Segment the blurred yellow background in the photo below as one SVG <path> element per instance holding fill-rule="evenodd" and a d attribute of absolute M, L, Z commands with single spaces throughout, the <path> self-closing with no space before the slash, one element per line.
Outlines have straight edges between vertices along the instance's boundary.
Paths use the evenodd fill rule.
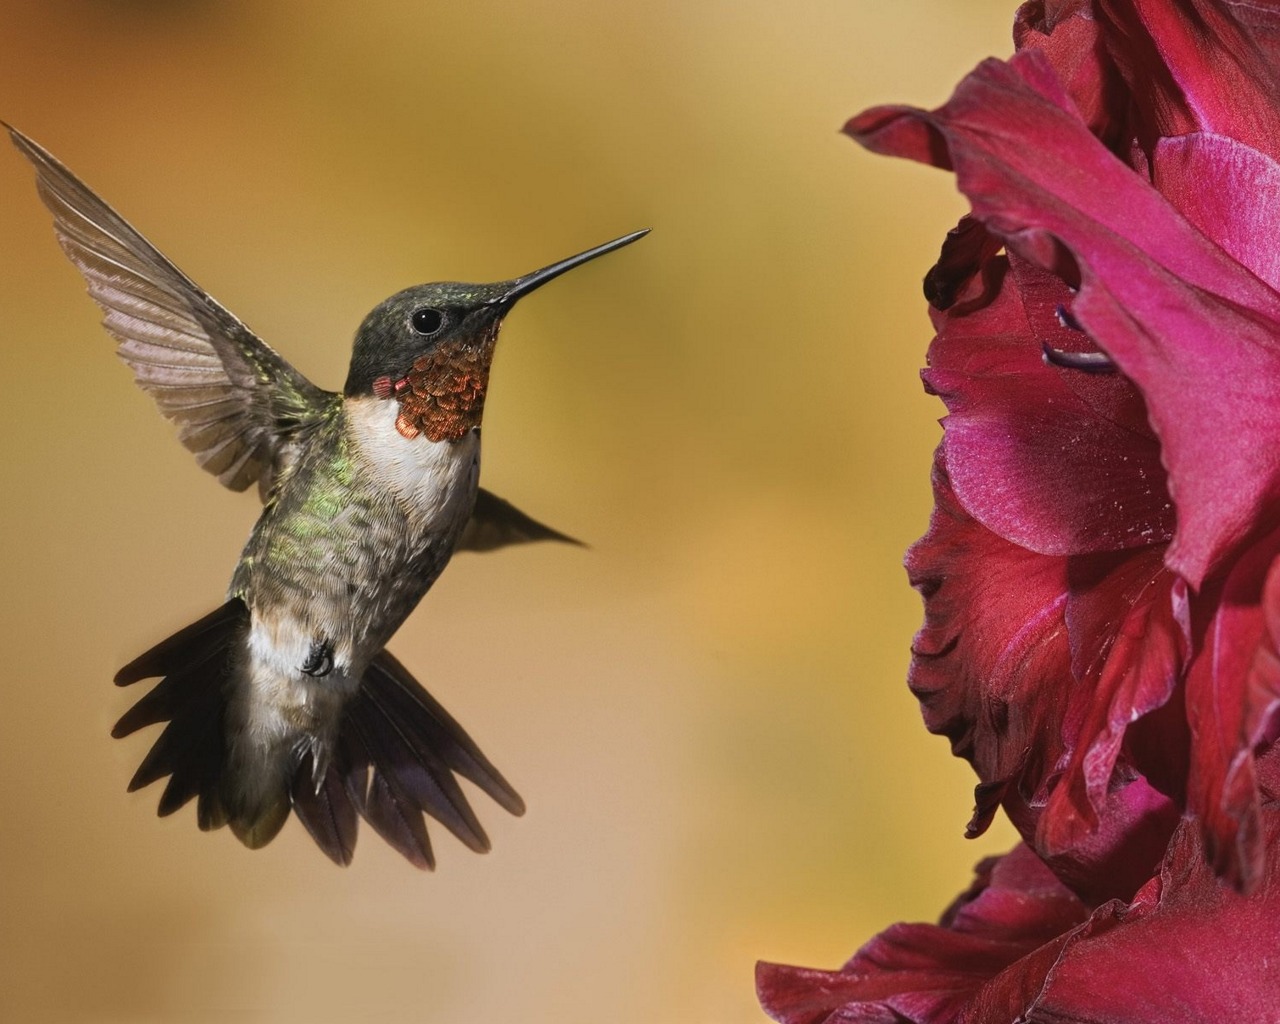
<path fill-rule="evenodd" d="M 391 291 L 428 279 L 505 279 L 644 225 L 652 236 L 557 282 L 519 306 L 502 335 L 485 424 L 484 485 L 590 545 L 589 552 L 550 546 L 457 559 L 391 645 L 521 790 L 530 812 L 517 820 L 476 796 L 494 851 L 478 858 L 436 829 L 438 871 L 420 875 L 365 828 L 351 869 L 332 867 L 294 821 L 261 853 L 195 829 L 193 809 L 157 821 L 158 787 L 128 796 L 124 787 L 155 732 L 113 742 L 107 730 L 137 695 L 110 686 L 116 667 L 219 602 L 258 505 L 203 474 L 119 362 L 76 273 L 57 250 L 27 164 L 6 146 L 0 161 L 0 367 L 3 371 L 4 702 L 0 728 L 0 1020 L 15 1021 L 739 1022 L 759 1020 L 751 975 L 757 958 L 834 967 L 891 920 L 936 918 L 982 856 L 1012 844 L 1007 828 L 964 842 L 973 777 L 922 724 L 903 679 L 920 605 L 899 564 L 904 547 L 925 529 L 938 407 L 916 379 L 930 333 L 918 282 L 963 206 L 948 175 L 867 155 L 836 132 L 847 117 L 873 102 L 938 103 L 979 58 L 1008 52 L 1013 0 L 678 3 L 179 2 L 50 0 L 0 7 L 0 114 L 55 152 L 190 274 L 321 386 L 341 387 L 354 328 Z"/>

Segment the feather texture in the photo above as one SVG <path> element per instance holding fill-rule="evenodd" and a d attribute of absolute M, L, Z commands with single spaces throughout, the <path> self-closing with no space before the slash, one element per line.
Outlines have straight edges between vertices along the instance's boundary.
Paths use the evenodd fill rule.
<path fill-rule="evenodd" d="M 202 466 L 232 490 L 243 490 L 256 481 L 265 500 L 278 471 L 292 458 L 298 439 L 337 397 L 315 386 L 199 287 L 47 151 L 7 125 L 16 148 L 36 167 L 38 193 L 53 215 L 56 234 L 66 254 L 84 276 L 90 294 L 104 312 L 103 326 L 118 340 L 117 354 L 131 367 L 137 383 L 154 398 L 162 413 L 177 425 L 180 439 Z"/>
<path fill-rule="evenodd" d="M 479 488 L 472 514 L 455 549 L 485 552 L 517 544 L 544 541 L 555 541 L 584 547 L 581 541 L 546 526 L 524 513 L 508 502 L 483 488 Z"/>
<path fill-rule="evenodd" d="M 321 850 L 340 866 L 352 862 L 360 817 L 411 863 L 428 870 L 436 864 L 425 817 L 436 819 L 473 851 L 486 852 L 490 843 L 455 775 L 467 778 L 512 814 L 523 814 L 523 801 L 462 728 L 389 652 L 383 650 L 372 660 L 343 710 L 335 740 L 318 778 L 314 766 L 315 750 L 300 750 L 290 763 L 279 792 L 247 811 L 231 799 L 227 709 L 229 685 L 248 632 L 249 613 L 243 601 L 237 598 L 153 647 L 116 674 L 121 686 L 154 676 L 164 677 L 123 715 L 112 731 L 119 738 L 156 723 L 167 723 L 128 785 L 134 791 L 169 776 L 157 812 L 168 816 L 196 798 L 198 825 L 208 831 L 229 824 L 241 840 L 252 847 L 266 845 L 281 827 L 291 807 Z"/>
<path fill-rule="evenodd" d="M 369 666 L 362 683 L 362 689 L 371 691 L 390 708 L 397 720 L 405 725 L 406 733 L 422 746 L 440 757 L 450 769 L 473 783 L 510 813 L 521 816 L 525 810 L 524 802 L 515 790 L 485 756 L 462 727 L 389 651 L 383 650 Z"/>
<path fill-rule="evenodd" d="M 394 848 L 418 867 L 430 869 L 435 862 L 423 814 L 438 820 L 474 852 L 488 851 L 489 841 L 453 774 L 469 779 L 511 813 L 522 814 L 525 806 L 516 792 L 480 751 L 465 731 L 388 651 L 381 651 L 363 675 L 360 688 L 345 712 L 338 744 L 347 763 L 347 789 L 359 814 Z"/>
<path fill-rule="evenodd" d="M 307 759 L 300 767 L 294 778 L 292 792 L 293 808 L 299 819 L 320 849 L 336 863 L 342 866 L 349 865 L 353 859 L 358 827 L 357 811 L 343 780 L 349 772 L 343 763 L 331 763 L 317 786 L 313 776 L 311 754 Z"/>

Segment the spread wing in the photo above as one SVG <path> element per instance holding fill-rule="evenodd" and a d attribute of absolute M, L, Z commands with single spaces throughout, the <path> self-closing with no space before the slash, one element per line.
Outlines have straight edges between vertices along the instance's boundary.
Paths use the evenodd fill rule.
<path fill-rule="evenodd" d="M 465 527 L 455 550 L 490 551 L 511 545 L 548 540 L 583 546 L 582 542 L 553 529 L 533 519 L 504 500 L 481 487 L 478 491 L 472 516 Z"/>
<path fill-rule="evenodd" d="M 182 443 L 195 454 L 199 464 L 232 490 L 241 491 L 257 480 L 264 499 L 279 468 L 293 456 L 298 437 L 319 420 L 335 396 L 316 387 L 192 281 L 46 150 L 5 124 L 18 150 L 35 165 L 39 195 L 54 217 L 55 231 L 64 251 L 85 277 L 90 295 L 104 309 L 104 326 L 119 341 L 117 352 L 130 367 L 139 386 L 152 395 L 164 415 L 176 423 Z"/>

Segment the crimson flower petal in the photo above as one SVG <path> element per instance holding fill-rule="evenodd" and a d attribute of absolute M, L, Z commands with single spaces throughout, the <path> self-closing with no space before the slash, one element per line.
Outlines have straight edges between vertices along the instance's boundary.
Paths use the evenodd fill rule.
<path fill-rule="evenodd" d="M 1199 131 L 1222 133 L 1274 156 L 1280 139 L 1280 113 L 1274 101 L 1280 87 L 1275 56 L 1257 45 L 1255 30 L 1258 18 L 1270 18 L 1273 27 L 1280 27 L 1276 11 L 1263 5 L 1248 5 L 1218 0 L 1186 0 L 1177 4 L 1162 0 L 1104 0 L 1098 5 L 1113 24 L 1107 34 L 1110 55 L 1128 82 L 1130 95 L 1141 111 L 1138 121 L 1156 136 L 1177 136 Z"/>
<path fill-rule="evenodd" d="M 1156 190 L 1108 152 L 1080 120 L 1041 52 L 1018 53 L 1007 63 L 987 60 L 962 82 L 949 102 L 934 113 L 907 108 L 876 108 L 852 120 L 846 129 L 867 147 L 955 168 L 960 188 L 972 200 L 974 214 L 1021 255 L 1066 279 L 1079 272 L 1082 289 L 1072 309 L 1080 323 L 1143 392 L 1161 445 L 1179 522 L 1167 563 L 1196 588 L 1242 542 L 1263 508 L 1280 499 L 1280 448 L 1269 442 L 1280 433 L 1280 404 L 1272 384 L 1280 373 L 1280 296 L 1182 218 Z"/>
<path fill-rule="evenodd" d="M 757 991 L 767 1014 L 783 1024 L 809 1024 L 882 1021 L 922 1024 L 952 1020 L 978 988 L 1004 969 L 1030 955 L 1052 963 L 1068 932 L 1087 918 L 1088 912 L 1028 848 L 1022 845 L 1004 857 L 979 864 L 975 884 L 947 911 L 939 925 L 897 924 L 870 941 L 839 971 L 822 971 L 762 963 L 757 966 Z"/>
<path fill-rule="evenodd" d="M 1016 1019 L 1032 1022 L 1088 1022 L 1092 1024 L 1202 1024 L 1207 1021 L 1264 1021 L 1276 1019 L 1280 993 L 1272 960 L 1280 938 L 1280 862 L 1273 858 L 1252 893 L 1246 896 L 1213 874 L 1201 845 L 1201 834 L 1193 822 L 1184 822 L 1174 837 L 1161 872 L 1127 905 L 1115 901 L 1096 910 L 1088 925 L 1076 931 L 1049 972 L 1029 960 L 1018 964 L 977 994 L 960 1021 L 975 1024 L 1004 1019 L 984 1013 L 984 1004 L 1012 988 L 1026 990 L 1039 981 L 1037 997 L 1022 1006 Z M 1260 820 L 1261 843 L 1274 847 L 1280 840 L 1280 807 L 1271 799 Z M 1274 774 L 1275 757 L 1260 772 Z"/>
<path fill-rule="evenodd" d="M 1280 295 L 1193 226 L 1213 216 L 1212 202 L 1183 200 L 1191 221 L 1105 150 L 1081 125 L 1038 52 L 1024 52 L 1006 64 L 985 61 L 939 112 L 873 110 L 851 123 L 867 145 L 955 163 L 960 185 L 972 198 L 976 217 L 1041 268 L 1082 281 L 1072 311 L 1091 337 L 1113 357 L 1146 398 L 1177 512 L 1177 527 L 1164 561 L 1190 584 L 1216 594 L 1223 575 L 1280 501 L 1280 417 Z M 960 505 L 998 533 L 1033 551 L 1068 553 L 1088 550 L 1091 536 L 1106 540 L 1092 549 L 1116 548 L 1123 515 L 1107 523 L 1089 514 L 1097 502 L 1072 502 L 1071 490 L 1034 471 L 1038 463 L 1067 467 L 1090 487 L 1089 458 L 1080 466 L 1069 451 L 1046 450 L 1069 408 L 1024 355 L 1013 391 L 953 376 L 988 359 L 1004 316 L 1012 334 L 1046 331 L 1045 326 L 1018 329 L 998 295 L 991 308 L 945 320 L 929 380 L 954 409 L 943 447 Z M 1257 873 L 1249 760 L 1259 743 L 1242 732 L 1244 706 L 1238 695 L 1257 645 L 1261 576 L 1253 570 L 1250 596 L 1235 631 L 1246 637 L 1247 657 L 1199 659 L 1187 689 L 1193 736 L 1212 736 L 1198 753 L 1188 800 L 1214 834 L 1214 862 L 1243 882 Z M 1108 724 L 1103 745 L 1067 740 L 1076 764 L 1093 778 L 1060 798 L 1038 839 L 1047 854 L 1078 836 L 1100 791 L 1127 699 L 1123 698 L 1094 717 Z M 1205 137 L 1156 147 L 1155 173 L 1175 177 L 1225 145 Z M 1264 275 L 1268 269 L 1246 251 L 1247 226 L 1238 215 L 1226 217 L 1228 241 Z M 1233 167 L 1264 173 L 1270 161 L 1232 145 Z M 1104 451 L 1124 453 L 1120 432 L 1092 437 L 1095 456 L 1105 469 Z M 1028 754 L 1046 772 L 1056 749 L 1050 745 Z M 1025 145 L 1028 132 L 1053 150 L 1047 157 Z M 1015 429 L 1019 414 L 1042 420 L 1041 429 Z M 1010 717 L 1043 722 L 1042 712 L 1016 709 Z M 1155 705 L 1151 679 L 1135 709 Z M 1034 297 L 1038 285 L 1024 274 L 1023 294 Z M 1136 453 L 1141 433 L 1131 430 L 1127 446 Z M 1113 681 L 1128 663 L 1110 669 Z M 935 678 L 927 692 L 946 688 Z M 988 809 L 1004 795 L 989 794 Z M 953 338 L 959 355 L 946 355 Z M 997 691 L 1022 692 L 1004 683 Z"/>
<path fill-rule="evenodd" d="M 1168 199 L 1110 155 L 1083 126 L 1040 52 L 1023 52 L 1007 64 L 986 62 L 933 114 L 896 107 L 872 111 L 851 122 L 849 129 L 870 147 L 955 166 L 961 187 L 973 201 L 975 219 L 1047 273 L 1081 284 L 1072 308 L 1075 318 L 1139 388 L 1147 404 L 1177 511 L 1177 527 L 1164 561 L 1203 596 L 1197 607 L 1211 610 L 1223 599 L 1226 576 L 1234 578 L 1229 602 L 1206 637 L 1232 636 L 1232 654 L 1219 645 L 1197 658 L 1187 688 L 1188 713 L 1197 750 L 1187 799 L 1214 836 L 1211 851 L 1218 867 L 1245 883 L 1259 871 L 1250 758 L 1271 739 L 1267 726 L 1245 720 L 1272 717 L 1267 672 L 1250 668 L 1260 662 L 1262 568 L 1250 551 L 1280 498 L 1280 396 L 1280 298 L 1268 283 L 1277 279 L 1276 216 L 1264 204 L 1228 203 L 1202 183 L 1209 174 L 1235 192 L 1280 187 L 1280 170 L 1269 157 L 1234 140 L 1201 133 L 1153 145 L 1150 172 Z M 1008 348 L 1011 389 L 968 377 L 992 349 L 973 340 L 985 323 L 966 334 L 947 313 L 928 380 L 952 408 L 944 446 L 956 496 L 966 511 L 998 534 L 1033 551 L 1069 554 L 1120 548 L 1127 515 L 1103 516 L 1098 501 L 1071 497 L 1098 494 L 1123 446 L 1111 435 L 1082 433 L 1084 460 L 1053 448 L 1053 439 L 1082 406 L 1064 402 L 1013 345 Z M 1179 662 L 1175 649 L 1155 650 L 1137 678 L 1115 685 L 1133 666 L 1137 644 L 1122 642 L 1113 653 L 1129 650 L 1097 683 L 1104 699 L 1076 737 L 1068 715 L 1069 788 L 1057 796 L 1036 840 L 1046 855 L 1079 838 L 1110 779 L 1125 713 L 1157 707 Z M 1032 335 L 1046 335 L 1040 286 L 1010 258 Z M 1245 700 L 1246 674 L 1263 696 Z M 1172 637 L 1166 602 L 1161 636 Z M 946 353 L 950 335 L 958 342 L 954 359 Z M 1064 470 L 1057 481 L 1037 465 Z M 1085 645 L 1096 657 L 1109 646 Z M 1232 569 L 1232 556 L 1250 563 Z M 1114 422 L 1104 414 L 1090 426 Z"/>
<path fill-rule="evenodd" d="M 1078 347 L 1081 334 L 1057 323 L 1056 308 L 1069 297 L 1065 285 L 1014 256 L 1011 277 L 988 308 L 959 315 L 933 314 L 939 333 L 929 352 L 930 368 L 923 374 L 928 389 L 942 396 L 950 414 L 945 421 L 948 470 L 957 496 L 970 515 L 1000 536 L 1033 552 L 1067 555 L 1143 546 L 1168 540 L 1175 527 L 1158 444 L 1146 425 L 1145 407 L 1130 383 L 1114 376 L 1099 378 L 1045 364 L 1041 346 Z"/>
<path fill-rule="evenodd" d="M 1280 622 L 1280 533 L 1279 529 L 1243 555 L 1221 586 L 1206 594 L 1214 613 L 1204 628 L 1204 651 L 1193 663 L 1187 679 L 1187 712 L 1193 740 L 1188 802 L 1204 824 L 1209 855 L 1218 871 L 1246 887 L 1254 886 L 1265 868 L 1266 852 L 1258 823 L 1259 797 L 1254 761 L 1255 753 L 1274 738 L 1272 731 L 1280 700 L 1280 658 L 1277 654 L 1277 626 Z"/>

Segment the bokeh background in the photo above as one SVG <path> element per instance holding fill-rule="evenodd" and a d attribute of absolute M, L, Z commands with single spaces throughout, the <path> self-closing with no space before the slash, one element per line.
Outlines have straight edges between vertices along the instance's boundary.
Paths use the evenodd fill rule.
<path fill-rule="evenodd" d="M 112 742 L 108 727 L 136 696 L 109 685 L 117 666 L 219 601 L 258 505 L 203 475 L 117 359 L 77 275 L 57 249 L 24 161 L 0 152 L 0 326 L 4 685 L 0 736 L 0 1020 L 15 1021 L 739 1022 L 760 1020 L 751 975 L 757 958 L 834 967 L 891 920 L 936 918 L 980 857 L 1012 844 L 1008 828 L 965 842 L 972 776 L 923 726 L 903 680 L 920 606 L 900 567 L 902 550 L 927 524 L 929 464 L 940 410 L 916 379 L 930 333 L 918 282 L 963 206 L 947 175 L 867 155 L 836 132 L 848 115 L 879 101 L 938 103 L 979 58 L 1008 52 L 1012 0 L 865 0 L 606 3 L 572 0 L 519 3 L 48 0 L 0 5 L 0 114 L 53 150 L 186 270 L 319 384 L 340 387 L 355 325 L 386 293 L 426 279 L 504 279 L 643 225 L 652 236 L 557 282 L 520 306 L 503 332 L 485 424 L 485 485 L 592 546 L 589 551 L 547 547 L 459 558 L 391 644 L 519 787 L 531 809 L 521 820 L 476 799 L 495 850 L 478 858 L 437 830 L 438 871 L 421 875 L 365 830 L 351 869 L 333 868 L 294 822 L 261 853 L 195 829 L 192 810 L 156 820 L 157 788 L 128 796 L 124 786 L 155 733 Z"/>

